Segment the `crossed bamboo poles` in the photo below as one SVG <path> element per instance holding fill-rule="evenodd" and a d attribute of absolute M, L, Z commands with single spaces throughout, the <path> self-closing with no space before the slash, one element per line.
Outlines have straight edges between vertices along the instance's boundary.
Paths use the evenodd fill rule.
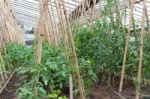
<path fill-rule="evenodd" d="M 2 49 L 5 55 L 6 54 L 5 51 L 5 46 L 9 43 L 11 42 L 16 43 L 25 44 L 23 37 L 23 35 L 17 21 L 15 16 L 12 10 L 11 9 L 9 2 L 9 0 L 1 0 L 0 3 L 0 30 L 1 28 L 0 33 L 0 46 L 1 44 L 0 49 L 0 93 L 1 93 L 13 75 L 14 74 L 14 70 L 15 68 L 9 64 L 6 69 L 6 64 L 4 62 L 2 55 Z"/>
<path fill-rule="evenodd" d="M 143 47 L 144 41 L 143 43 L 144 38 L 145 26 L 145 17 L 147 20 L 147 26 L 149 26 L 149 21 L 147 11 L 146 4 L 146 0 L 143 0 L 143 10 L 142 14 L 141 29 L 140 35 L 139 50 L 140 50 L 139 53 L 139 57 L 138 72 L 138 77 L 137 75 L 138 84 L 136 90 L 136 97 L 134 98 L 139 99 L 140 97 L 140 89 L 142 78 L 142 74 L 143 58 Z M 125 74 L 125 67 L 127 55 L 129 45 L 130 33 L 131 26 L 133 19 L 134 2 L 134 1 L 135 0 L 130 0 L 131 4 L 131 9 L 129 23 L 128 27 L 128 31 L 126 39 L 126 43 L 124 55 L 122 68 L 121 75 L 119 90 L 119 93 L 121 93 L 123 88 L 123 81 Z M 148 32 L 149 34 L 149 31 Z"/>
<path fill-rule="evenodd" d="M 66 55 L 68 58 L 69 60 L 69 55 L 70 53 L 68 48 L 69 48 L 68 34 L 70 41 L 72 50 L 71 52 L 73 53 L 74 57 L 75 65 L 77 69 L 77 75 L 79 87 L 81 98 L 81 99 L 85 99 L 84 91 L 81 78 L 80 75 L 78 64 L 78 62 L 76 52 L 75 50 L 73 37 L 71 28 L 67 13 L 66 12 L 65 8 L 65 4 L 63 0 L 62 1 L 62 2 L 55 0 L 54 1 L 54 2 L 56 6 L 56 10 L 58 14 L 58 17 L 60 21 L 60 29 L 56 28 L 56 30 L 53 29 L 55 28 L 51 28 L 51 31 L 50 30 L 49 34 L 44 34 L 44 30 L 44 28 L 41 29 L 39 29 L 43 31 L 39 33 L 43 33 L 43 34 L 40 34 L 41 38 L 37 39 L 39 40 L 38 46 L 38 50 L 37 58 L 40 57 L 37 60 L 37 63 L 40 64 L 41 57 L 42 43 L 42 39 L 43 35 L 50 35 L 51 32 L 51 36 L 52 37 L 54 37 L 54 40 L 52 40 L 52 38 L 48 38 L 46 39 L 51 40 L 50 42 L 55 44 L 57 47 L 56 39 L 57 39 L 55 34 L 57 33 L 59 29 L 62 31 L 62 32 L 63 33 L 58 35 L 63 35 L 64 43 L 66 50 Z M 129 23 L 128 27 L 128 31 L 126 41 L 125 51 L 123 60 L 123 64 L 122 68 L 120 84 L 119 91 L 121 94 L 123 86 L 123 81 L 125 73 L 125 67 L 127 55 L 129 43 L 130 33 L 130 31 L 133 19 L 134 2 L 135 1 L 131 0 L 131 9 Z M 143 50 L 143 41 L 144 27 L 142 27 L 142 29 L 140 35 L 140 52 L 139 61 L 138 78 L 138 82 L 141 82 L 141 70 L 142 66 Z M 50 24 L 49 25 L 53 27 L 56 26 L 56 22 L 55 18 L 53 23 L 52 20 L 51 15 L 48 15 L 48 13 L 53 13 L 54 16 L 54 13 L 55 12 L 50 12 L 48 7 L 48 5 L 46 9 L 49 11 L 44 14 L 41 13 L 41 18 L 44 17 L 49 17 L 50 19 L 48 20 L 52 23 Z M 144 26 L 145 13 L 147 13 L 143 9 L 142 20 L 141 26 L 143 26 Z M 136 99 L 139 99 L 139 91 L 140 85 L 139 85 L 136 91 Z M 80 14 L 83 14 L 85 9 L 84 6 L 84 2 L 82 6 L 83 8 L 79 10 L 83 13 Z M 92 12 L 92 16 L 91 16 L 92 18 L 94 14 L 95 16 L 95 12 L 93 8 Z M 144 0 L 144 9 L 146 9 L 145 2 Z M 47 5 L 48 1 L 43 6 L 43 10 L 44 8 L 44 6 Z M 45 25 L 46 27 L 45 23 L 41 23 L 43 27 Z M 64 7 L 63 8 L 62 10 L 60 6 Z M 77 15 L 80 13 L 75 13 L 78 14 L 74 16 L 79 16 Z M 53 10 L 53 6 L 51 4 L 51 6 Z M 43 18 L 42 22 L 43 20 L 46 18 Z M 48 33 L 48 32 L 49 31 L 45 32 Z M 66 33 L 69 32 L 69 34 Z M 41 22 L 40 20 L 39 23 Z M 53 19 L 54 17 L 53 15 Z M 78 17 L 74 17 L 76 18 Z M 41 26 L 39 27 L 41 28 Z M 40 51 L 40 55 L 39 53 Z"/>
<path fill-rule="evenodd" d="M 64 40 L 64 44 L 66 49 L 66 55 L 68 58 L 69 60 L 69 55 L 72 53 L 74 57 L 75 67 L 76 69 L 77 67 L 77 73 L 78 83 L 80 91 L 81 99 L 85 99 L 84 90 L 84 88 L 82 84 L 82 80 L 81 79 L 79 70 L 77 57 L 75 49 L 73 37 L 70 22 L 71 18 L 69 16 L 66 12 L 64 0 L 54 0 L 54 1 L 60 22 L 59 25 L 60 27 L 56 26 L 59 24 L 56 21 L 54 16 L 52 16 L 50 15 L 52 14 L 54 15 L 54 11 L 49 11 L 48 2 L 48 0 L 45 0 L 45 2 L 42 6 L 42 4 L 40 4 L 40 13 L 41 17 L 40 17 L 38 26 L 36 31 L 35 34 L 38 39 L 37 53 L 36 54 L 37 60 L 37 64 L 40 64 L 41 58 L 41 54 L 43 38 L 46 38 L 49 42 L 51 44 L 55 44 L 53 45 L 58 46 L 61 36 L 62 36 Z M 17 22 L 13 23 L 14 22 L 12 17 L 13 14 L 9 14 L 12 16 L 10 18 L 8 15 L 6 15 L 10 21 L 6 21 L 4 18 L 5 21 L 1 22 L 1 25 L 4 33 L 3 34 L 7 42 L 11 41 L 16 42 L 20 42 L 24 43 L 20 31 L 21 31 L 17 26 Z M 147 20 L 147 24 L 149 27 L 149 23 L 148 16 L 146 6 L 146 2 L 147 1 L 143 0 L 143 9 L 141 27 L 142 25 L 140 36 L 140 50 L 138 76 L 138 82 L 140 83 L 141 81 L 142 64 L 143 52 L 143 46 L 144 25 L 144 21 L 145 17 Z M 133 20 L 133 16 L 134 2 L 135 1 L 131 0 L 131 7 L 130 18 L 129 23 L 127 36 L 126 41 L 125 51 L 123 60 L 123 64 L 122 68 L 120 84 L 119 90 L 120 94 L 122 92 L 124 75 L 125 75 L 125 71 L 126 57 L 128 52 L 130 33 L 131 25 Z M 94 4 L 93 9 L 91 12 L 91 14 L 92 14 L 90 19 L 94 19 L 91 17 L 93 17 L 97 16 L 94 9 L 95 9 L 95 0 L 93 0 Z M 84 5 L 86 4 L 88 7 L 88 3 L 84 3 L 83 4 L 82 9 L 80 9 L 82 16 L 85 12 L 85 10 Z M 139 99 L 139 94 L 140 84 L 139 85 L 136 91 L 136 99 Z M 16 29 L 12 29 L 12 24 L 16 26 Z M 76 19 L 78 18 L 79 14 L 80 13 L 76 13 Z M 12 30 L 15 35 L 15 36 L 11 34 Z M 72 51 L 69 50 L 70 46 L 72 49 Z M 3 64 L 3 60 L 1 57 L 1 61 Z M 53 6 L 51 4 L 51 6 L 53 10 Z M 5 14 L 8 11 L 4 11 Z M 2 72 L 1 75 L 3 75 L 4 74 Z M 4 75 L 7 76 L 5 73 Z M 48 20 L 48 21 L 46 20 L 47 18 Z M 55 19 L 54 20 L 54 21 L 51 20 Z M 56 27 L 56 29 L 53 28 Z M 1 67 L 1 68 L 5 69 L 2 67 Z M 61 29 L 61 33 L 60 31 Z"/>
<path fill-rule="evenodd" d="M 68 60 L 69 58 L 69 54 L 72 54 L 70 53 L 69 52 L 69 44 L 67 43 L 70 43 L 70 48 L 71 46 L 72 52 L 71 50 L 73 57 L 74 55 L 74 65 L 76 69 L 76 73 L 78 85 L 79 90 L 81 99 L 85 99 L 84 91 L 82 82 L 79 70 L 78 61 L 75 48 L 74 43 L 73 36 L 70 23 L 68 17 L 65 7 L 65 4 L 63 0 L 61 2 L 56 0 L 54 1 L 56 6 L 56 7 L 59 18 L 59 20 L 65 19 L 62 21 L 60 21 L 60 29 L 62 30 L 62 34 L 58 34 L 61 35 L 63 35 L 64 43 L 66 49 L 66 53 Z M 52 24 L 49 25 L 53 26 L 57 24 L 56 23 L 55 18 L 53 23 L 51 16 L 50 18 L 49 12 L 50 13 L 53 13 L 54 16 L 53 10 L 52 12 L 49 11 L 49 7 L 48 5 L 49 1 L 47 0 L 41 0 L 40 5 L 40 16 L 41 14 L 39 21 L 38 28 L 37 26 L 36 34 L 35 32 L 38 42 L 36 52 L 36 62 L 37 64 L 41 64 L 42 49 L 42 45 L 43 39 L 51 40 L 48 42 L 50 42 L 56 46 L 58 46 L 56 42 L 58 40 L 55 40 L 60 38 L 56 38 L 55 35 L 57 33 L 56 30 L 58 30 L 58 27 L 56 27 L 55 31 L 53 27 L 52 30 L 52 31 L 45 31 L 49 29 L 46 29 L 48 24 L 46 22 L 46 18 L 48 18 Z M 50 35 L 55 38 L 54 39 L 53 41 L 50 37 L 49 37 L 45 35 Z M 68 37 L 69 35 L 70 42 L 68 41 Z M 60 8 L 61 5 L 63 8 L 63 10 L 61 9 Z M 52 6 L 51 4 L 51 8 L 53 9 Z M 65 17 L 61 16 L 64 15 Z M 52 33 L 53 32 L 53 35 Z"/>

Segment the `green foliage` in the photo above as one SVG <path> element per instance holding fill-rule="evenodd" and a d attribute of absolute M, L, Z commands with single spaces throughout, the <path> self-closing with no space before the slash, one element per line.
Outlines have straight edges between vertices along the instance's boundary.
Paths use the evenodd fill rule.
<path fill-rule="evenodd" d="M 92 83 L 97 81 L 97 76 L 95 72 L 94 73 L 94 68 L 89 60 L 86 60 L 82 58 L 79 60 L 80 65 L 79 63 L 80 67 L 80 72 L 82 76 L 84 85 L 85 87 L 86 92 L 88 92 L 88 88 L 89 90 L 92 86 L 90 85 L 94 84 Z"/>
<path fill-rule="evenodd" d="M 77 92 L 76 70 L 71 62 L 67 60 L 65 53 L 65 48 L 62 46 L 57 47 L 57 48 L 50 45 L 44 41 L 42 51 L 42 60 L 40 65 L 35 65 L 35 52 L 33 47 L 29 48 L 25 46 L 18 44 L 8 44 L 6 48 L 6 54 L 3 54 L 4 62 L 8 65 L 12 64 L 14 66 L 18 67 L 17 71 L 20 76 L 21 81 L 21 86 L 17 89 L 18 98 L 31 99 L 39 99 L 43 98 L 56 99 L 56 98 L 61 99 L 68 99 L 61 96 L 62 90 L 64 86 L 68 86 L 68 74 L 73 74 L 74 88 L 74 92 Z M 126 39 L 127 29 L 123 27 L 115 25 L 107 20 L 107 18 L 103 18 L 102 20 L 96 20 L 93 24 L 90 30 L 88 26 L 78 27 L 79 30 L 75 30 L 77 27 L 72 27 L 73 31 L 74 31 L 75 43 L 79 64 L 80 72 L 86 93 L 88 93 L 87 89 L 90 89 L 94 82 L 96 82 L 100 73 L 110 76 L 116 74 L 120 74 L 122 63 L 123 58 Z M 126 66 L 126 73 L 129 76 L 136 76 L 137 75 L 139 56 L 139 38 L 138 31 L 135 33 L 131 33 L 131 35 L 128 52 Z M 143 77 L 150 79 L 150 65 L 149 67 L 150 61 L 150 47 L 149 40 L 145 34 L 144 45 L 144 49 L 143 56 L 144 54 L 143 65 Z M 133 81 L 135 85 L 138 85 L 136 78 Z M 106 79 L 110 81 L 109 77 L 105 77 Z M 109 10 L 111 9 L 106 9 Z"/>
<path fill-rule="evenodd" d="M 149 36 L 145 35 L 144 39 L 145 37 L 144 42 L 144 53 L 143 66 L 144 64 L 143 73 L 144 77 L 150 79 L 150 60 L 149 62 L 150 58 L 150 41 Z"/>
<path fill-rule="evenodd" d="M 88 59 L 92 61 L 92 65 L 95 66 L 95 65 L 97 66 L 95 70 L 100 71 L 101 67 L 105 68 L 107 69 L 108 67 L 111 68 L 112 71 L 117 72 L 120 68 L 123 56 L 123 54 L 125 43 L 125 34 L 126 30 L 125 28 L 121 29 L 117 29 L 116 31 L 112 30 L 111 30 L 110 26 L 111 26 L 108 22 L 104 20 L 105 21 L 96 21 L 94 25 L 92 30 L 90 31 L 86 31 L 89 30 L 85 27 L 80 29 L 82 30 L 79 33 L 75 34 L 76 45 L 78 50 L 77 51 L 79 57 L 82 57 L 88 60 Z"/>
<path fill-rule="evenodd" d="M 53 93 L 49 94 L 48 93 L 48 98 L 51 99 L 69 99 L 65 96 L 60 96 L 61 92 L 60 90 L 54 90 Z"/>
<path fill-rule="evenodd" d="M 5 64 L 10 65 L 11 64 L 13 66 L 20 66 L 33 65 L 34 63 L 33 56 L 34 58 L 33 54 L 33 50 L 31 50 L 31 49 L 26 47 L 26 46 L 19 44 L 18 44 L 11 43 L 7 45 L 6 48 L 6 52 L 3 57 L 4 57 L 5 63 Z"/>
<path fill-rule="evenodd" d="M 45 43 L 43 47 L 42 58 L 42 66 L 40 75 L 42 78 L 46 86 L 47 84 L 48 86 L 48 82 L 49 83 L 52 89 L 58 88 L 61 89 L 65 84 L 66 86 L 66 84 L 68 80 L 69 69 L 70 67 L 68 61 L 65 56 L 64 50 L 60 50 L 63 48 L 60 48 L 56 49 L 48 45 L 50 44 L 46 43 Z"/>
<path fill-rule="evenodd" d="M 5 58 L 7 59 L 4 61 L 9 63 L 7 64 L 12 64 L 18 67 L 17 70 L 21 80 L 21 85 L 18 89 L 17 91 L 18 95 L 18 98 L 32 99 L 36 98 L 37 99 L 45 98 L 56 97 L 60 99 L 68 99 L 65 97 L 61 97 L 62 89 L 64 86 L 68 86 L 68 74 L 74 74 L 76 73 L 74 68 L 68 61 L 65 55 L 65 49 L 64 47 L 60 47 L 56 48 L 52 46 L 51 46 L 46 42 L 43 43 L 42 54 L 42 60 L 40 65 L 36 65 L 35 62 L 35 56 L 33 48 L 34 47 L 28 48 L 25 46 L 18 44 L 9 44 L 6 48 L 6 53 Z M 85 86 L 86 89 L 90 88 L 93 82 L 97 80 L 97 78 L 95 74 L 90 60 L 86 60 L 82 58 L 79 58 L 80 71 L 84 82 Z M 74 83 L 75 91 L 77 87 L 75 77 L 76 79 L 76 75 L 73 75 L 74 80 L 75 84 Z M 61 93 L 57 93 L 57 90 L 61 91 L 59 92 Z"/>
<path fill-rule="evenodd" d="M 21 99 L 19 98 L 23 99 L 21 98 L 26 99 L 34 99 L 35 97 L 35 90 L 39 91 L 38 92 L 38 96 L 37 94 L 36 99 L 46 98 L 47 97 L 46 90 L 44 90 L 42 86 L 34 86 L 36 82 L 32 79 L 32 81 L 24 84 L 22 85 L 20 85 L 22 86 L 18 88 L 17 92 L 18 94 L 17 99 Z"/>
<path fill-rule="evenodd" d="M 112 74 L 110 75 L 116 74 L 120 74 L 123 58 L 126 40 L 127 30 L 127 28 L 123 27 L 117 27 L 113 25 L 107 19 L 108 18 L 103 18 L 103 19 L 95 21 L 90 31 L 88 28 L 90 27 L 86 26 L 80 27 L 80 31 L 74 34 L 75 38 L 75 42 L 78 56 L 84 58 L 82 59 L 90 60 L 92 65 L 94 69 L 93 69 L 97 74 L 102 73 L 107 75 L 108 74 Z M 136 31 L 136 33 L 132 32 L 129 44 L 129 48 L 127 56 L 126 69 L 126 74 L 128 74 L 128 76 L 137 76 L 138 64 L 139 58 L 139 31 Z M 144 54 L 143 65 L 143 77 L 145 77 L 149 79 L 149 69 L 150 71 L 149 60 L 150 58 L 148 53 L 150 53 L 150 47 L 148 37 L 147 39 L 146 34 L 145 32 L 144 43 L 144 49 L 143 56 Z"/>
<path fill-rule="evenodd" d="M 68 78 L 67 76 L 69 71 L 68 67 L 68 63 L 63 52 L 63 50 L 57 49 L 56 49 L 52 47 L 47 43 L 43 43 L 42 59 L 42 63 L 40 65 L 36 65 L 33 63 L 35 65 L 28 65 L 24 67 L 19 67 L 18 70 L 18 74 L 21 75 L 23 83 L 21 87 L 18 89 L 18 93 L 22 95 L 22 97 L 26 97 L 27 98 L 28 96 L 33 98 L 33 95 L 34 97 L 36 92 L 38 94 L 36 97 L 36 98 L 40 98 L 44 96 L 46 96 L 46 92 L 49 90 L 53 92 L 53 90 L 57 89 L 61 89 L 65 84 L 66 86 L 67 80 L 68 82 Z M 22 87 L 27 90 L 31 92 L 33 93 L 31 94 L 24 94 L 23 90 L 22 92 Z M 31 54 L 31 56 L 34 56 L 34 54 Z M 47 87 L 47 89 L 45 88 L 43 87 Z M 32 50 L 32 49 L 33 48 L 29 49 Z M 34 61 L 34 58 L 33 59 Z"/>

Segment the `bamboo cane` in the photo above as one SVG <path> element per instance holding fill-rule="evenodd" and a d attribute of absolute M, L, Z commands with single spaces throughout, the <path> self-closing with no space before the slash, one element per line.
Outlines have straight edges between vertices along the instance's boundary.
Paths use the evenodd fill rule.
<path fill-rule="evenodd" d="M 49 7 L 47 9 L 47 17 L 46 15 L 47 22 L 45 22 L 45 30 L 47 30 L 46 33 L 47 36 L 45 36 L 47 39 L 49 43 L 49 44 L 56 45 L 54 41 L 53 40 L 53 35 L 55 31 L 54 30 L 52 20 L 52 16 L 51 18 Z"/>
<path fill-rule="evenodd" d="M 1 40 L 3 47 L 5 53 L 5 47 L 4 45 L 10 42 L 23 43 L 21 44 L 25 43 L 23 41 L 23 37 L 19 29 L 19 27 L 16 20 L 12 10 L 11 9 L 9 2 L 9 0 L 5 0 L 5 1 L 2 0 L 1 5 L 2 8 L 1 9 L 0 16 L 1 20 L 0 24 L 2 29 L 2 40 Z M 8 78 L 8 72 L 10 72 L 11 66 L 10 64 L 8 67 L 8 69 L 6 69 L 1 53 L 0 54 L 1 67 L 0 65 L 1 73 L 2 73 L 1 75 L 3 74 L 2 78 L 2 82 L 4 82 L 4 80 Z"/>
<path fill-rule="evenodd" d="M 86 7 L 88 6 L 88 2 L 89 1 L 85 0 L 85 9 L 84 7 L 83 13 L 85 17 L 86 21 L 85 24 L 89 23 L 88 22 L 88 18 L 87 15 L 86 15 L 88 11 L 86 11 Z"/>
<path fill-rule="evenodd" d="M 86 20 L 88 20 L 86 16 L 86 8 L 88 0 L 87 2 L 87 0 L 83 0 L 82 4 L 81 17 L 83 16 Z M 82 22 L 82 17 L 81 20 L 80 25 L 84 22 Z M 81 28 L 82 27 L 79 27 L 78 31 L 79 30 L 80 32 Z M 85 18 L 84 16 L 85 14 Z"/>
<path fill-rule="evenodd" d="M 11 9 L 9 2 L 9 0 L 5 0 L 7 1 L 3 1 L 2 7 L 1 10 L 2 13 L 0 17 L 2 18 L 2 20 L 1 24 L 3 28 L 2 30 L 3 32 L 4 40 L 6 40 L 5 43 L 12 42 L 20 43 L 25 44 L 23 37 L 23 36 L 19 27 L 17 23 L 17 19 L 16 21 L 13 11 Z"/>
<path fill-rule="evenodd" d="M 47 14 L 48 4 L 48 0 L 45 0 L 45 2 L 43 2 L 43 6 L 41 5 L 39 6 L 42 6 L 41 15 L 39 20 L 39 24 L 37 28 L 37 36 L 38 42 L 36 52 L 36 64 L 41 64 L 42 50 L 42 45 L 44 33 L 45 30 L 44 29 L 45 22 L 46 20 L 45 21 Z"/>
<path fill-rule="evenodd" d="M 1 64 L 0 66 L 0 76 L 2 80 L 2 83 L 0 80 L 0 84 L 4 83 L 4 78 L 3 69 L 1 68 L 3 68 Z M 0 65 L 1 63 L 1 57 L 0 59 Z M 1 56 L 1 51 L 0 53 L 0 58 Z"/>
<path fill-rule="evenodd" d="M 49 22 L 49 18 L 47 18 L 47 22 L 45 22 L 45 34 L 46 32 L 45 37 L 46 37 L 49 44 L 51 44 L 51 34 L 50 36 L 51 31 Z"/>
<path fill-rule="evenodd" d="M 145 21 L 144 23 L 145 19 L 146 16 L 145 15 L 145 12 L 146 14 L 145 9 L 146 8 L 145 3 L 147 1 L 143 0 L 143 11 L 142 15 L 141 28 L 140 36 L 140 40 L 139 51 L 140 49 L 139 54 L 139 59 L 138 72 L 138 84 L 136 90 L 136 99 L 139 99 L 140 97 L 140 88 L 142 76 L 142 71 L 143 57 L 143 48 L 144 40 L 143 42 L 144 37 L 144 33 L 145 29 L 144 25 Z"/>
<path fill-rule="evenodd" d="M 128 29 L 128 31 L 126 39 L 125 51 L 124 52 L 123 63 L 121 72 L 121 76 L 119 89 L 119 93 L 121 93 L 123 88 L 123 83 L 125 72 L 125 67 L 127 56 L 128 49 L 129 45 L 130 33 L 131 26 L 132 22 L 132 18 L 133 14 L 134 4 L 133 5 L 134 0 L 130 0 L 131 2 L 131 9 L 129 22 Z"/>
<path fill-rule="evenodd" d="M 51 26 L 55 27 L 56 31 L 56 32 L 54 30 L 53 38 L 54 36 L 54 41 L 56 45 L 57 46 L 58 46 L 56 38 L 56 34 L 55 33 L 58 33 L 58 27 L 57 29 L 56 19 L 54 15 L 54 9 L 52 3 L 50 3 L 51 8 L 52 10 L 52 14 L 54 22 L 52 22 L 53 25 Z M 53 29 L 54 29 L 54 28 L 53 27 Z"/>
<path fill-rule="evenodd" d="M 96 10 L 95 5 L 96 7 L 96 0 L 91 1 L 93 2 L 92 9 L 91 7 L 91 12 L 89 11 L 90 12 L 89 15 L 90 15 L 89 18 L 89 29 L 90 31 L 93 25 L 93 21 L 95 17 L 95 14 L 97 18 Z M 87 9 L 90 9 L 90 6 L 88 6 L 89 8 Z M 90 3 L 90 2 L 89 1 L 89 3 Z M 92 31 L 93 31 L 93 30 L 92 29 Z"/>
<path fill-rule="evenodd" d="M 77 56 L 75 48 L 74 43 L 73 35 L 70 27 L 70 23 L 69 22 L 67 13 L 66 13 L 64 0 L 62 0 L 62 3 L 63 7 L 66 20 L 66 23 L 68 27 L 68 30 L 71 42 L 71 45 L 73 52 L 75 64 L 77 74 L 78 84 L 80 94 L 80 98 L 82 99 L 86 99 L 84 93 L 84 89 L 82 88 L 84 88 L 82 83 L 82 79 L 81 78 L 79 69 Z"/>
<path fill-rule="evenodd" d="M 58 46 L 56 34 L 58 32 L 55 32 L 55 28 L 57 31 L 56 22 L 55 17 L 53 22 L 52 20 L 52 16 L 51 18 L 49 7 L 48 9 L 48 15 L 49 25 L 47 26 L 51 25 L 51 29 L 52 31 L 51 32 L 53 36 L 52 36 L 54 40 L 53 41 L 55 46 L 57 47 Z M 54 14 L 53 15 L 54 17 Z"/>
<path fill-rule="evenodd" d="M 117 16 L 118 21 L 118 25 L 119 29 L 118 27 L 119 30 L 122 25 L 121 15 L 120 10 L 121 12 L 120 5 L 120 1 L 117 1 L 117 6 L 116 4 L 117 12 L 116 13 L 118 17 Z"/>
<path fill-rule="evenodd" d="M 42 52 L 42 45 L 44 36 L 45 32 L 44 34 L 45 30 L 45 26 L 44 28 L 45 24 L 47 15 L 48 4 L 48 0 L 45 0 L 43 3 L 43 5 L 40 4 L 42 4 L 42 0 L 39 4 L 40 8 L 41 8 L 40 11 L 40 16 L 38 25 L 37 30 L 34 30 L 38 33 L 35 33 L 37 37 L 36 37 L 38 41 L 37 40 L 37 44 L 35 54 L 36 58 L 35 56 L 35 62 L 37 65 L 41 64 Z M 37 98 L 38 93 L 38 89 L 36 87 L 35 92 L 35 96 L 33 97 Z M 39 78 L 40 72 L 38 72 L 37 77 L 37 82 L 39 82 Z"/>
<path fill-rule="evenodd" d="M 69 49 L 67 37 L 66 29 L 65 25 L 63 21 L 63 13 L 61 11 L 60 5 L 58 5 L 58 2 L 61 3 L 58 1 L 57 3 L 57 0 L 54 0 L 56 7 L 56 8 L 60 22 L 61 29 L 62 31 L 64 43 L 66 51 L 66 55 L 69 60 Z"/>
<path fill-rule="evenodd" d="M 3 58 L 0 52 L 0 57 L 1 67 L 4 74 L 4 78 L 5 78 L 9 77 L 7 76 L 7 72 L 6 68 L 4 64 Z"/>
<path fill-rule="evenodd" d="M 68 48 L 69 48 L 69 44 L 67 31 L 66 28 L 67 30 L 65 19 L 65 17 L 63 17 L 64 13 L 63 14 L 63 9 L 61 9 L 60 2 L 59 0 L 59 5 L 60 13 L 60 17 L 62 21 L 62 26 L 64 27 L 62 27 L 64 31 L 64 34 L 66 41 L 65 41 Z M 69 51 L 69 49 L 67 50 Z M 68 53 L 69 53 L 70 52 L 68 52 Z"/>
<path fill-rule="evenodd" d="M 147 24 L 147 28 L 149 39 L 150 37 L 150 28 L 149 30 L 150 26 L 149 21 L 149 17 L 146 5 L 146 2 L 144 2 L 145 9 L 144 7 L 146 19 Z"/>

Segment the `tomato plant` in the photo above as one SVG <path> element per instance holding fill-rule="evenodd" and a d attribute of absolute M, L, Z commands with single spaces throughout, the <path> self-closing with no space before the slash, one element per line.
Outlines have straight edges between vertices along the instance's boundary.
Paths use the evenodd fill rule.
<path fill-rule="evenodd" d="M 50 45 L 46 42 L 44 42 L 43 45 L 42 56 L 42 60 L 40 65 L 36 65 L 35 62 L 35 56 L 34 47 L 29 48 L 25 46 L 18 44 L 8 44 L 8 46 L 6 48 L 6 54 L 4 55 L 5 59 L 5 62 L 9 65 L 11 64 L 16 66 L 17 68 L 17 72 L 20 77 L 21 81 L 21 84 L 17 91 L 18 95 L 18 98 L 22 98 L 31 99 L 35 98 L 40 99 L 45 97 L 46 98 L 50 97 L 48 96 L 53 96 L 53 94 L 57 94 L 54 92 L 57 90 L 61 90 L 61 93 L 62 93 L 63 88 L 69 86 L 68 77 L 69 74 L 74 74 L 75 72 L 75 70 L 72 65 L 71 67 L 72 64 L 70 64 L 65 55 L 65 48 L 61 46 L 57 48 L 54 47 Z M 96 81 L 97 78 L 93 70 L 90 60 L 86 60 L 82 58 L 79 58 L 79 61 L 80 69 L 85 86 L 85 88 L 89 89 L 93 81 Z M 75 91 L 77 89 L 76 81 L 77 80 L 73 79 L 75 83 L 74 86 Z M 56 95 L 61 99 L 67 99 L 64 97 L 59 96 L 62 94 L 60 94 Z M 75 78 L 75 75 L 73 75 L 73 78 Z"/>

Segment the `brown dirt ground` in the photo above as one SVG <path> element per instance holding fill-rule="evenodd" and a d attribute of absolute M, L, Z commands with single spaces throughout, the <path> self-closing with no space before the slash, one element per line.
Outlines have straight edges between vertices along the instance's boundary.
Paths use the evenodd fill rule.
<path fill-rule="evenodd" d="M 16 94 L 15 93 L 17 88 L 19 84 L 20 83 L 19 78 L 15 73 L 12 78 L 10 80 L 6 87 L 0 95 L 0 99 L 16 99 Z"/>
<path fill-rule="evenodd" d="M 121 99 L 118 95 L 113 92 L 113 89 L 116 93 L 118 91 L 118 87 L 109 87 L 106 85 L 99 84 L 95 84 L 95 85 L 91 90 L 89 94 L 89 98 L 87 99 Z M 3 91 L 1 95 L 0 93 L 0 99 L 16 99 L 16 90 L 20 82 L 19 79 L 19 77 L 15 74 L 10 81 L 6 87 Z M 135 99 L 135 91 L 134 87 L 130 85 L 131 86 L 126 86 L 124 89 L 122 94 L 121 95 L 127 99 Z M 142 94 L 145 95 L 146 95 L 150 94 L 150 87 L 145 87 L 147 88 L 143 88 Z M 143 98 L 140 99 L 150 99 L 150 97 L 148 98 L 149 97 L 145 98 L 147 97 Z"/>
<path fill-rule="evenodd" d="M 118 93 L 118 87 L 109 87 L 105 85 L 96 85 L 92 90 L 89 96 L 89 99 L 123 99 L 115 93 L 114 92 L 114 91 Z M 122 96 L 126 99 L 135 99 L 135 88 L 132 86 L 126 86 L 123 90 L 122 94 L 120 95 Z M 144 97 L 144 96 L 142 97 L 141 95 L 141 98 L 139 99 L 150 99 L 150 91 L 150 87 L 145 87 L 147 88 L 143 88 L 142 93 L 142 95 L 149 95 L 149 96 Z"/>
<path fill-rule="evenodd" d="M 109 90 L 111 89 L 104 85 L 98 85 L 94 87 L 91 92 L 89 96 L 89 99 L 120 99 L 120 97 L 119 97 L 115 94 L 111 91 L 113 90 Z"/>

